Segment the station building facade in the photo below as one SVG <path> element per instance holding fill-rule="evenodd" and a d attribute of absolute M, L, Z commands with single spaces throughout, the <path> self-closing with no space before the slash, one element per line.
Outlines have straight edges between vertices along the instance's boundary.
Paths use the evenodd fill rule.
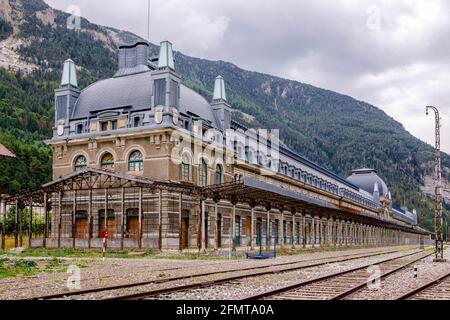
<path fill-rule="evenodd" d="M 211 103 L 181 83 L 181 76 L 176 72 L 172 44 L 167 41 L 161 43 L 159 56 L 149 57 L 149 45 L 143 41 L 130 41 L 119 46 L 118 71 L 112 78 L 99 81 L 80 91 L 78 87 L 75 63 L 71 60 L 65 61 L 61 85 L 55 92 L 55 124 L 52 139 L 46 142 L 53 148 L 53 181 L 42 188 L 52 223 L 43 240 L 35 238 L 33 244 L 57 247 L 101 247 L 101 238 L 107 233 L 109 247 L 128 249 L 140 248 L 171 249 L 215 249 L 279 245 L 316 246 L 415 244 L 428 236 L 417 225 L 417 213 L 406 208 L 396 208 L 386 184 L 373 169 L 356 170 L 346 179 L 297 154 L 279 141 L 276 130 L 255 130 L 247 128 L 232 120 L 233 110 L 227 101 L 225 81 L 219 74 L 215 81 L 213 98 Z"/>

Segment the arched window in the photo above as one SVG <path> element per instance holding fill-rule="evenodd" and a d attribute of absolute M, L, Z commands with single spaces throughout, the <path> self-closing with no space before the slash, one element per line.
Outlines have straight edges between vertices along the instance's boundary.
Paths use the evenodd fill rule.
<path fill-rule="evenodd" d="M 207 174 L 208 169 L 206 161 L 203 159 L 201 159 L 201 161 L 199 165 L 199 186 L 201 186 L 203 187 L 207 186 Z"/>
<path fill-rule="evenodd" d="M 87 161 L 85 156 L 81 155 L 82 156 L 78 156 L 75 161 L 75 171 L 79 171 L 83 169 L 87 166 Z"/>
<path fill-rule="evenodd" d="M 219 163 L 216 167 L 215 178 L 215 183 L 218 184 L 222 184 L 222 167 Z"/>
<path fill-rule="evenodd" d="M 183 154 L 182 158 L 181 169 L 181 180 L 184 181 L 188 181 L 190 180 L 191 172 L 191 160 L 188 154 Z"/>
<path fill-rule="evenodd" d="M 143 171 L 143 156 L 141 152 L 137 150 L 131 153 L 128 160 L 128 171 L 136 172 L 140 172 Z"/>
<path fill-rule="evenodd" d="M 102 156 L 101 161 L 101 163 L 100 164 L 102 169 L 113 169 L 114 167 L 114 158 L 112 154 L 110 153 L 106 153 Z"/>

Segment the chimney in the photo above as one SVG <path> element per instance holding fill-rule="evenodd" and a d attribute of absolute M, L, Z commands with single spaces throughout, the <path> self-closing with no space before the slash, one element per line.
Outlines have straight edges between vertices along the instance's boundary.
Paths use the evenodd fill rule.
<path fill-rule="evenodd" d="M 211 104 L 215 117 L 220 129 L 224 132 L 231 127 L 231 112 L 232 110 L 230 106 L 227 102 L 225 87 L 225 83 L 223 77 L 219 75 L 215 80 L 214 91 L 213 96 L 213 100 Z"/>
<path fill-rule="evenodd" d="M 122 43 L 119 47 L 118 60 L 119 71 L 113 76 L 116 77 L 147 71 L 149 70 L 148 64 L 149 54 L 149 47 L 147 42 L 140 40 L 133 39 L 135 40 L 127 43 Z"/>
<path fill-rule="evenodd" d="M 59 136 L 59 137 L 68 135 L 70 126 L 69 123 L 76 102 L 80 94 L 78 87 L 75 63 L 70 58 L 64 62 L 62 79 L 59 88 L 55 90 L 55 118 L 54 137 Z"/>

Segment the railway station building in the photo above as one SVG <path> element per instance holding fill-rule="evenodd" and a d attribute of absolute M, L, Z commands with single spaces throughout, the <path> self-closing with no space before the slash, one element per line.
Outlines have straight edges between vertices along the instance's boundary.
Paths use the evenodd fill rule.
<path fill-rule="evenodd" d="M 45 214 L 45 229 L 42 237 L 28 236 L 31 247 L 52 247 L 101 248 L 103 236 L 107 235 L 108 247 L 117 249 L 210 250 L 268 247 L 275 244 L 298 247 L 345 246 L 369 246 L 417 244 L 430 236 L 418 226 L 416 211 L 394 206 L 388 187 L 374 169 L 356 169 L 350 177 L 344 178 L 294 152 L 280 140 L 278 131 L 247 128 L 232 117 L 234 111 L 227 101 L 225 80 L 219 75 L 211 84 L 213 96 L 210 102 L 183 84 L 175 66 L 172 44 L 167 41 L 161 42 L 159 55 L 150 57 L 148 42 L 132 40 L 121 44 L 118 55 L 118 70 L 112 78 L 99 81 L 82 90 L 78 87 L 75 63 L 71 59 L 65 62 L 60 86 L 55 92 L 55 124 L 52 138 L 46 142 L 53 148 L 53 180 L 40 188 L 3 199 L 2 212 L 7 204 L 16 204 L 18 217 L 23 207 L 43 205 Z"/>

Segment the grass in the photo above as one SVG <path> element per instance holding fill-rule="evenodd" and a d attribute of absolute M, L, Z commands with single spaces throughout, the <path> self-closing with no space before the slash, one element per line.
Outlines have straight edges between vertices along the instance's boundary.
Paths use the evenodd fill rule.
<path fill-rule="evenodd" d="M 175 253 L 165 252 L 163 253 L 150 249 L 143 251 L 120 251 L 108 250 L 105 255 L 106 258 L 133 259 L 140 259 L 144 258 L 149 259 L 189 260 L 229 260 L 228 252 L 223 251 L 221 254 L 213 251 L 208 251 L 204 253 L 195 252 L 185 253 L 173 252 Z M 21 257 L 48 257 L 53 258 L 54 267 L 50 266 L 46 269 L 61 267 L 57 259 L 62 257 L 69 258 L 84 258 L 97 259 L 103 257 L 101 250 L 74 249 L 70 248 L 60 249 L 49 249 L 37 248 L 35 249 L 26 249 L 22 252 L 14 255 Z M 293 249 L 289 244 L 282 247 L 277 247 L 277 256 L 288 256 L 312 253 L 321 252 L 331 252 L 371 248 L 366 246 L 342 247 L 329 246 L 312 248 L 297 248 Z M 240 260 L 245 259 L 245 252 L 238 252 L 232 255 L 232 260 Z M 81 269 L 88 266 L 80 264 Z M 254 253 L 259 252 L 259 249 L 254 249 Z M 274 250 L 271 246 L 270 250 Z"/>
<path fill-rule="evenodd" d="M 62 271 L 63 269 L 67 267 L 67 264 L 63 262 L 64 261 L 55 257 L 52 260 L 48 261 L 45 267 L 44 271 L 50 273 Z"/>
<path fill-rule="evenodd" d="M 172 254 L 168 253 L 162 253 L 150 249 L 141 252 L 133 251 L 107 251 L 105 255 L 106 258 L 133 259 L 140 259 L 144 258 L 157 259 L 188 260 L 207 260 L 228 259 L 228 254 L 225 256 L 220 256 L 207 253 L 203 254 L 199 253 L 182 253 L 184 254 L 176 253 Z M 44 249 L 41 248 L 37 249 L 26 249 L 22 252 L 14 256 L 27 257 L 50 257 L 55 259 L 64 257 L 67 258 L 89 258 L 94 259 L 103 257 L 102 252 L 97 250 L 67 249 Z M 238 256 L 233 256 L 232 259 L 241 259 L 244 257 Z"/>
<path fill-rule="evenodd" d="M 6 258 L 0 258 L 0 279 L 4 278 L 20 276 L 20 275 L 25 276 L 31 276 L 37 273 L 39 269 L 36 262 L 24 259 L 13 260 Z"/>

